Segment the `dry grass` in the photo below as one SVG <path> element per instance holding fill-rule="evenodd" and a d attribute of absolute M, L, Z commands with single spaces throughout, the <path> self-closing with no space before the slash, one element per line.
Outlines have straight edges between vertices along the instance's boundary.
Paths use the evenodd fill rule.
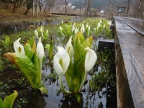
<path fill-rule="evenodd" d="M 5 5 L 5 4 L 0 2 L 0 23 L 5 22 L 13 22 L 26 21 L 30 21 L 43 20 L 47 18 L 47 19 L 52 18 L 57 16 L 52 15 L 51 17 L 47 17 L 49 16 L 44 13 L 39 13 L 38 17 L 34 16 L 33 18 L 32 13 L 32 9 L 29 11 L 27 15 L 24 15 L 24 13 L 26 10 L 26 8 L 24 8 L 18 9 L 14 14 L 12 11 L 12 5 L 9 5 L 7 9 Z"/>

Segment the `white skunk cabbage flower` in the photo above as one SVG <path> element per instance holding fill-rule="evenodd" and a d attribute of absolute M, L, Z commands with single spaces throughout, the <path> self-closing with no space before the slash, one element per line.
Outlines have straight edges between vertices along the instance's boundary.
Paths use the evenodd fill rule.
<path fill-rule="evenodd" d="M 79 31 L 76 26 L 74 32 L 75 34 Z"/>
<path fill-rule="evenodd" d="M 75 28 L 75 22 L 72 26 L 72 32 L 74 32 Z"/>
<path fill-rule="evenodd" d="M 44 37 L 43 35 L 44 29 L 43 25 L 42 27 L 41 25 L 40 29 L 43 39 Z"/>
<path fill-rule="evenodd" d="M 38 31 L 36 29 L 34 32 L 35 36 L 39 39 L 38 35 Z"/>
<path fill-rule="evenodd" d="M 13 45 L 14 47 L 14 49 L 16 53 L 20 53 L 25 54 L 24 47 L 25 46 L 21 45 L 19 41 L 21 38 L 20 38 L 16 40 Z"/>
<path fill-rule="evenodd" d="M 44 49 L 43 45 L 41 41 L 41 37 L 40 37 L 37 45 L 36 52 L 38 56 L 39 59 L 42 60 L 44 56 Z"/>
<path fill-rule="evenodd" d="M 101 25 L 101 23 L 98 23 L 97 27 L 99 28 Z"/>
<path fill-rule="evenodd" d="M 86 24 L 86 29 L 87 27 L 89 31 L 90 29 L 90 25 Z"/>
<path fill-rule="evenodd" d="M 83 33 L 85 32 L 85 28 L 83 23 L 80 30 L 82 34 Z"/>
<path fill-rule="evenodd" d="M 54 59 L 54 68 L 57 74 L 60 75 L 64 75 L 66 71 L 68 68 L 70 62 L 70 58 L 68 53 L 67 52 L 62 46 L 58 46 L 57 49 L 58 47 L 58 52 L 55 54 Z"/>
<path fill-rule="evenodd" d="M 43 45 L 41 41 L 41 37 L 40 37 L 37 45 L 36 52 L 39 59 L 39 68 L 41 72 L 42 66 L 42 62 L 44 55 L 44 49 Z M 40 80 L 41 78 L 41 73 L 39 76 Z"/>
<path fill-rule="evenodd" d="M 49 31 L 47 29 L 46 31 L 46 35 L 48 35 Z"/>
<path fill-rule="evenodd" d="M 99 22 L 96 28 L 98 32 L 99 27 L 100 29 L 101 24 Z"/>
<path fill-rule="evenodd" d="M 88 26 L 88 30 L 90 31 L 90 26 Z"/>
<path fill-rule="evenodd" d="M 85 72 L 89 72 L 93 67 L 97 59 L 97 55 L 96 54 L 93 50 L 88 47 L 86 47 L 85 50 L 87 51 L 85 59 Z"/>
<path fill-rule="evenodd" d="M 105 28 L 105 24 L 104 23 L 103 28 Z"/>
<path fill-rule="evenodd" d="M 71 36 L 68 42 L 69 43 L 67 43 L 65 48 L 68 53 L 71 59 L 73 56 L 73 52 L 74 54 L 73 47 L 71 42 L 72 40 L 72 36 Z"/>
<path fill-rule="evenodd" d="M 86 28 L 88 28 L 89 24 L 88 26 L 88 22 L 86 25 Z"/>
<path fill-rule="evenodd" d="M 109 22 L 108 20 L 108 24 L 109 26 L 112 25 L 111 19 Z"/>
<path fill-rule="evenodd" d="M 100 20 L 99 23 L 102 23 L 102 20 Z"/>
<path fill-rule="evenodd" d="M 41 26 L 40 29 L 41 32 L 45 31 L 44 30 L 43 26 Z"/>
<path fill-rule="evenodd" d="M 59 28 L 62 33 L 62 31 L 63 27 L 62 29 L 61 25 Z"/>
<path fill-rule="evenodd" d="M 65 36 L 62 31 L 63 29 L 60 25 L 59 29 L 62 35 Z"/>

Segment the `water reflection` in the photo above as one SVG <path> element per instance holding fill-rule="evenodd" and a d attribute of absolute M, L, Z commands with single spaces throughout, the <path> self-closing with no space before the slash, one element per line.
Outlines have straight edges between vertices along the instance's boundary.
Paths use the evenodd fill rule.
<path fill-rule="evenodd" d="M 46 18 L 46 20 L 34 22 L 20 22 L 16 23 L 12 22 L 0 23 L 0 36 L 4 34 L 9 35 L 12 33 L 16 33 L 21 31 L 28 30 L 32 28 L 34 29 L 34 27 L 37 27 L 43 25 L 43 26 L 50 25 L 61 24 L 62 22 L 62 20 L 47 20 Z M 73 18 L 67 20 L 67 21 L 74 22 L 80 21 L 84 19 L 84 18 L 77 17 L 73 17 Z"/>
<path fill-rule="evenodd" d="M 72 96 L 70 98 L 66 98 L 62 96 L 64 95 L 61 93 L 58 94 L 58 92 L 60 89 L 58 85 L 58 84 L 57 80 L 53 82 L 54 81 L 49 80 L 48 79 L 45 83 L 48 90 L 48 97 L 44 97 L 46 104 L 47 105 L 40 107 L 43 108 L 106 108 L 106 103 L 107 95 L 106 88 L 103 88 L 102 91 L 92 92 L 91 91 L 88 86 L 89 86 L 88 83 L 84 86 L 82 91 L 80 95 L 81 97 L 81 102 L 79 103 L 77 103 L 76 97 Z M 47 71 L 43 71 L 44 73 L 48 75 L 51 74 L 50 70 L 48 69 Z M 88 75 L 88 79 L 92 76 Z M 65 81 L 64 79 L 64 83 L 66 83 Z"/>

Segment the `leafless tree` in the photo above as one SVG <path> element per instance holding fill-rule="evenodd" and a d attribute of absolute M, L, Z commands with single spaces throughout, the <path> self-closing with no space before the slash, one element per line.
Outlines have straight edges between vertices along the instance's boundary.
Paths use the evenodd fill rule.
<path fill-rule="evenodd" d="M 140 0 L 139 3 L 138 10 L 138 14 L 140 14 L 140 17 L 143 18 L 144 18 L 144 1 L 142 0 Z"/>
<path fill-rule="evenodd" d="M 44 12 L 47 13 L 48 11 L 48 15 L 51 15 L 51 9 L 55 7 L 59 2 L 58 0 L 45 0 L 45 4 L 44 2 L 45 5 L 44 8 Z"/>
<path fill-rule="evenodd" d="M 13 13 L 15 13 L 17 9 L 22 7 L 26 2 L 26 0 L 13 0 Z"/>
<path fill-rule="evenodd" d="M 65 4 L 65 15 L 67 15 L 67 7 L 68 3 L 67 0 L 64 0 Z"/>
<path fill-rule="evenodd" d="M 80 16 L 81 14 L 81 7 L 82 9 L 81 4 L 81 0 L 79 0 L 80 6 Z"/>
<path fill-rule="evenodd" d="M 132 2 L 130 6 L 129 14 L 134 17 L 141 17 L 142 19 L 143 15 L 144 5 L 144 1 L 142 0 L 136 0 Z"/>
<path fill-rule="evenodd" d="M 44 5 L 44 0 L 39 0 L 38 3 L 40 12 L 41 12 Z"/>
<path fill-rule="evenodd" d="M 68 13 L 68 4 L 72 1 L 70 0 L 59 0 L 60 4 L 63 5 L 64 5 L 64 12 L 66 16 Z"/>
<path fill-rule="evenodd" d="M 88 0 L 87 3 L 87 10 L 86 14 L 89 15 L 90 14 L 91 16 L 91 5 L 92 1 L 90 0 Z"/>
<path fill-rule="evenodd" d="M 24 11 L 24 15 L 27 15 L 28 11 L 33 7 L 33 0 L 26 0 L 26 6 L 27 8 L 25 12 Z"/>

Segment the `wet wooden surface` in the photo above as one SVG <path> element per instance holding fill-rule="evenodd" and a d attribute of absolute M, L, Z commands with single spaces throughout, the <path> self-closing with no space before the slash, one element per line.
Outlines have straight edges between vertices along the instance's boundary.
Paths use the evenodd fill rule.
<path fill-rule="evenodd" d="M 144 37 L 129 26 L 119 17 L 115 17 L 116 32 L 115 37 L 115 48 L 116 62 L 116 66 L 117 84 L 117 108 L 144 108 Z"/>
<path fill-rule="evenodd" d="M 124 22 L 125 23 L 133 29 L 137 31 L 135 32 L 137 32 L 142 35 L 144 35 L 144 20 L 135 18 L 123 17 L 122 18 L 122 19 Z"/>

